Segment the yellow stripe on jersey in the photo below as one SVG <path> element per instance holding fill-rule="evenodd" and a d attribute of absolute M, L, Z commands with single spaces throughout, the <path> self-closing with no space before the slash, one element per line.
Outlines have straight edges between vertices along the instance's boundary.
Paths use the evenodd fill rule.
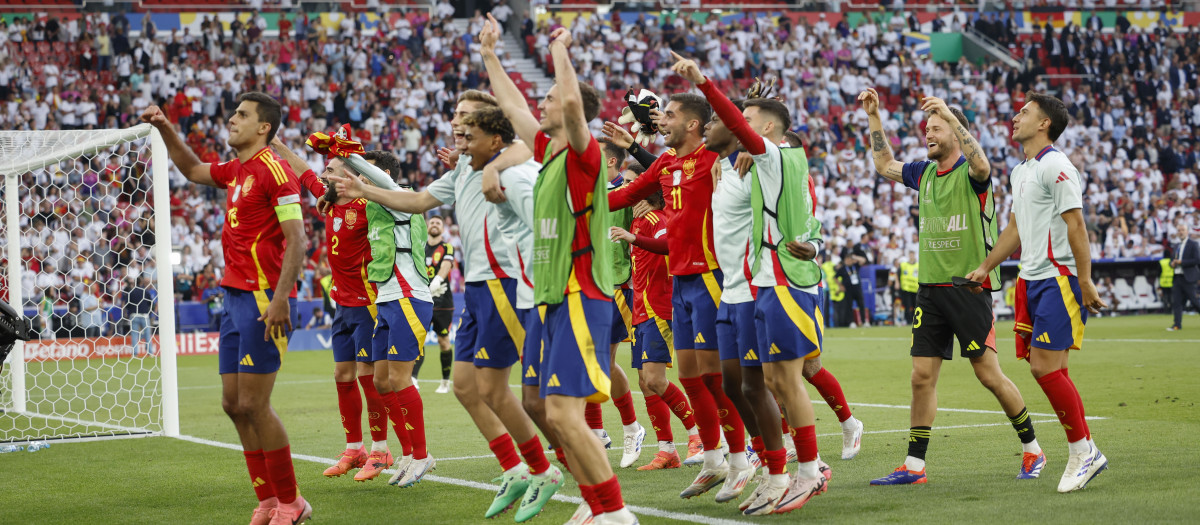
<path fill-rule="evenodd" d="M 702 224 L 702 229 L 703 229 L 701 238 L 702 242 L 702 248 L 708 268 L 711 270 L 719 267 L 714 254 L 708 240 L 710 235 L 708 228 L 710 223 L 709 216 L 710 210 L 706 210 Z"/>
<path fill-rule="evenodd" d="M 253 261 L 255 265 L 258 278 L 258 283 L 261 290 L 269 289 L 271 286 L 267 279 L 257 256 L 257 245 L 261 236 L 261 231 L 253 242 L 250 250 Z"/>
<path fill-rule="evenodd" d="M 593 387 L 598 391 L 585 399 L 589 402 L 600 403 L 609 400 L 611 384 L 609 376 L 605 373 L 597 359 L 594 342 L 583 307 L 581 293 L 571 293 L 566 298 L 568 305 L 570 319 L 578 350 L 581 356 Z"/>
<path fill-rule="evenodd" d="M 808 315 L 798 304 L 792 296 L 789 287 L 785 286 L 775 286 L 774 289 L 780 303 L 788 317 L 802 333 L 807 338 L 817 347 L 814 351 L 804 357 L 808 359 L 820 354 L 820 340 L 818 336 L 818 330 L 813 318 Z"/>
<path fill-rule="evenodd" d="M 405 297 L 398 301 L 408 323 L 416 339 L 416 343 L 418 347 L 420 356 L 424 357 L 424 345 L 427 335 L 426 325 L 420 320 L 413 307 L 410 298 Z"/>
<path fill-rule="evenodd" d="M 515 310 L 512 306 L 499 279 L 491 279 L 486 281 L 494 303 L 498 313 L 510 336 L 519 352 L 524 348 L 525 331 L 519 320 Z"/>
<path fill-rule="evenodd" d="M 272 173 L 277 184 L 282 185 L 286 183 L 288 179 L 283 168 L 275 158 L 270 153 L 269 149 L 262 152 L 259 157 Z"/>

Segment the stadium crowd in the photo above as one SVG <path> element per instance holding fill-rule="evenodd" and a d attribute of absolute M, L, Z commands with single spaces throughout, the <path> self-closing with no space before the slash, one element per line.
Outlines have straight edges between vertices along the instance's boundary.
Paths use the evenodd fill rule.
<path fill-rule="evenodd" d="M 744 15 L 728 23 L 679 16 L 663 24 L 646 16 L 625 24 L 615 16 L 574 17 L 567 25 L 577 42 L 571 51 L 582 78 L 609 95 L 611 107 L 628 87 L 645 87 L 663 96 L 686 88 L 669 70 L 671 50 L 698 57 L 704 70 L 729 93 L 736 94 L 754 78 L 784 75 L 777 91 L 793 115 L 816 178 L 829 249 L 835 260 L 857 254 L 868 263 L 892 266 L 916 256 L 916 194 L 876 175 L 866 145 L 867 116 L 854 99 L 866 87 L 876 87 L 885 98 L 884 121 L 899 161 L 925 159 L 919 95 L 939 96 L 962 108 L 992 162 L 998 210 L 1011 206 L 1007 173 L 1023 159 L 1010 142 L 1011 116 L 1022 106 L 1026 89 L 1057 92 L 1075 117 L 1058 143 L 1087 177 L 1085 197 L 1094 257 L 1160 257 L 1179 225 L 1197 226 L 1200 116 L 1200 30 L 1143 32 L 1118 20 L 1118 32 L 1105 34 L 1097 17 L 1080 27 L 1044 27 L 1019 35 L 1009 23 L 990 16 L 969 23 L 1030 63 L 1024 72 L 999 64 L 935 63 L 907 42 L 903 30 L 960 31 L 969 21 L 964 12 L 924 26 L 899 14 L 852 28 L 846 24 Z M 477 12 L 463 34 L 452 22 L 453 8 L 443 1 L 430 15 L 418 14 L 367 30 L 348 17 L 335 29 L 301 17 L 280 23 L 280 35 L 267 37 L 261 14 L 227 28 L 206 18 L 199 33 L 158 31 L 147 16 L 136 36 L 124 15 L 89 14 L 75 20 L 0 21 L 0 82 L 0 130 L 86 129 L 131 126 L 145 106 L 161 103 L 193 149 L 206 162 L 227 158 L 225 116 L 241 90 L 259 89 L 278 97 L 285 104 L 283 140 L 301 153 L 307 133 L 350 123 L 366 148 L 394 150 L 403 160 L 401 182 L 422 188 L 442 172 L 436 149 L 450 145 L 452 104 L 460 90 L 490 87 L 472 36 L 483 23 Z M 149 215 L 149 174 L 136 149 L 123 148 L 112 154 L 65 161 L 57 167 L 25 174 L 21 183 L 23 288 L 27 304 L 67 305 L 82 312 L 79 330 L 101 324 L 98 307 L 123 306 L 142 276 L 152 282 L 157 267 L 148 252 L 156 234 Z M 181 253 L 176 269 L 176 299 L 216 302 L 223 259 L 220 246 L 223 193 L 190 185 L 176 172 L 171 173 L 172 242 Z M 517 17 L 501 2 L 509 27 L 529 45 L 503 58 L 507 68 L 521 53 L 543 64 L 550 31 L 563 25 L 558 18 Z M 326 274 L 323 225 L 314 211 L 308 224 L 310 255 L 299 292 L 302 299 L 322 297 L 317 281 Z M 20 51 L 28 45 L 49 50 L 49 61 Z M 457 226 L 448 223 L 448 242 L 458 246 Z M 319 172 L 324 159 L 309 154 L 309 164 Z M 452 286 L 462 287 L 456 270 Z"/>

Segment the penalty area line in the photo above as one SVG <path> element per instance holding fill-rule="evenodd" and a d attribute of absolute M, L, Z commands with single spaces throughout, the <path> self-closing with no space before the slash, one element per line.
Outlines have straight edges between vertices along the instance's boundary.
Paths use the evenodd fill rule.
<path fill-rule="evenodd" d="M 739 525 L 753 522 L 718 518 L 697 514 L 666 511 L 655 508 L 627 504 L 626 508 L 637 515 L 646 516 L 651 516 L 685 522 L 709 525 Z M 494 492 L 498 491 L 500 487 L 496 485 L 431 474 L 424 476 L 423 481 L 428 481 Z M 243 451 L 241 445 L 185 435 L 175 437 L 181 440 L 203 445 L 238 451 Z M 333 462 L 333 459 L 297 453 L 291 453 L 293 459 L 301 460 L 325 465 Z M 557 494 L 551 500 L 577 505 L 583 503 L 582 498 Z M 395 469 L 384 469 L 383 474 L 395 474 Z"/>

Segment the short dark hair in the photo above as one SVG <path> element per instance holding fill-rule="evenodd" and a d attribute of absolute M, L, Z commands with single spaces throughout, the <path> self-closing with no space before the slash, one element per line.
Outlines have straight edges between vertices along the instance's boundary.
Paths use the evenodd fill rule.
<path fill-rule="evenodd" d="M 786 131 L 791 128 L 791 120 L 789 112 L 782 102 L 774 99 L 756 98 L 744 100 L 743 104 L 745 108 L 756 107 L 761 111 L 767 113 L 779 122 Z"/>
<path fill-rule="evenodd" d="M 649 205 L 657 209 L 665 208 L 665 202 L 661 188 L 649 195 L 645 199 Z"/>
<path fill-rule="evenodd" d="M 601 109 L 601 96 L 598 90 L 589 84 L 579 83 L 581 95 L 581 99 L 585 118 L 585 122 L 590 122 L 598 117 Z"/>
<path fill-rule="evenodd" d="M 476 127 L 485 133 L 493 135 L 499 135 L 503 143 L 508 144 L 512 143 L 515 136 L 515 132 L 511 123 L 502 110 L 498 107 L 485 107 L 468 114 L 462 121 L 462 125 Z"/>
<path fill-rule="evenodd" d="M 627 150 L 606 139 L 602 141 L 603 148 L 605 156 L 609 158 L 613 158 L 617 160 L 617 165 L 620 166 L 624 163 L 625 159 L 628 155 Z"/>
<path fill-rule="evenodd" d="M 466 101 L 471 101 L 483 104 L 488 106 L 499 107 L 498 102 L 494 96 L 485 92 L 473 89 L 469 89 L 460 93 L 457 99 L 457 104 Z"/>
<path fill-rule="evenodd" d="M 798 133 L 789 130 L 784 133 L 785 139 L 788 143 L 790 147 L 802 147 L 802 139 Z"/>
<path fill-rule="evenodd" d="M 271 127 L 266 139 L 268 144 L 273 140 L 281 125 L 282 110 L 281 105 L 276 99 L 265 93 L 256 91 L 242 93 L 238 99 L 239 103 L 247 101 L 255 102 L 258 121 L 268 123 Z"/>
<path fill-rule="evenodd" d="M 640 175 L 646 171 L 646 167 L 645 167 L 638 161 L 635 159 L 629 161 L 625 168 L 627 170 L 631 171 L 635 174 Z"/>
<path fill-rule="evenodd" d="M 705 97 L 697 94 L 689 93 L 678 93 L 670 96 L 669 101 L 678 103 L 680 105 L 682 112 L 700 121 L 701 128 L 711 120 L 712 108 Z"/>
<path fill-rule="evenodd" d="M 1045 117 L 1050 119 L 1051 123 L 1048 132 L 1049 137 L 1052 142 L 1056 140 L 1062 134 L 1069 122 L 1069 115 L 1064 103 L 1058 98 L 1048 94 L 1031 91 L 1026 91 L 1026 98 L 1027 103 L 1031 102 L 1036 103 L 1038 108 Z"/>
<path fill-rule="evenodd" d="M 951 113 L 964 128 L 969 130 L 970 126 L 967 118 L 964 112 L 960 108 L 956 107 L 948 107 Z"/>
<path fill-rule="evenodd" d="M 372 161 L 374 165 L 382 170 L 389 172 L 393 180 L 398 180 L 401 175 L 401 171 L 399 158 L 394 154 L 390 152 L 382 150 L 373 150 L 365 152 L 362 156 L 365 160 Z"/>

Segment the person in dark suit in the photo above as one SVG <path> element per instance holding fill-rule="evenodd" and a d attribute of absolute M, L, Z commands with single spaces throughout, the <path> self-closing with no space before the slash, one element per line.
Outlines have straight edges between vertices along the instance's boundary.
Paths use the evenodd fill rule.
<path fill-rule="evenodd" d="M 1175 255 L 1171 263 L 1175 271 L 1172 295 L 1172 299 L 1174 322 L 1167 330 L 1172 331 L 1180 330 L 1185 300 L 1190 302 L 1192 307 L 1200 311 L 1200 300 L 1197 296 L 1197 284 L 1200 279 L 1200 242 L 1193 238 L 1189 238 L 1189 231 L 1188 226 L 1182 219 L 1177 225 L 1177 240 L 1173 247 Z"/>

